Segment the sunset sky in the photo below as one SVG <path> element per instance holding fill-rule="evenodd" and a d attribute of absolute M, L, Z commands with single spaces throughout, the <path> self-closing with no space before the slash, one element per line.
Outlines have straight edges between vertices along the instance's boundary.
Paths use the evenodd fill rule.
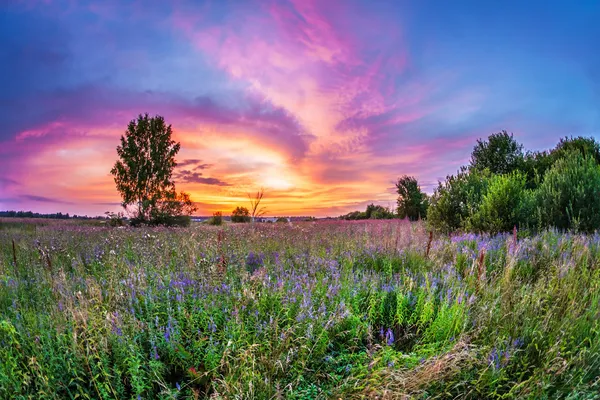
<path fill-rule="evenodd" d="M 467 162 L 476 139 L 506 128 L 529 149 L 549 148 L 565 135 L 600 136 L 600 0 L 557 1 L 297 0 L 125 1 L 2 0 L 0 10 L 0 210 L 25 210 L 95 215 L 118 210 L 120 198 L 109 172 L 116 159 L 116 148 L 128 122 L 140 113 L 163 114 L 181 145 L 175 177 L 178 188 L 191 193 L 202 216 L 220 210 L 227 215 L 237 205 L 247 205 L 247 193 L 264 186 L 268 215 L 336 216 L 375 203 L 387 206 L 395 204 L 394 179 L 403 174 L 415 175 L 429 194 L 438 181 Z"/>

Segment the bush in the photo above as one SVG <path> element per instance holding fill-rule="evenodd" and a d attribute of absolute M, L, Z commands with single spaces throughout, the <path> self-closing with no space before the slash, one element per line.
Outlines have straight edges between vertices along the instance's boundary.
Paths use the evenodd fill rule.
<path fill-rule="evenodd" d="M 288 218 L 284 217 L 281 217 L 277 218 L 276 222 L 279 223 L 287 223 L 289 222 Z"/>
<path fill-rule="evenodd" d="M 105 214 L 107 215 L 108 219 L 108 225 L 112 227 L 118 227 L 123 226 L 125 225 L 123 213 L 106 212 Z"/>
<path fill-rule="evenodd" d="M 450 233 L 459 230 L 464 229 L 468 218 L 476 212 L 488 187 L 490 177 L 489 170 L 480 171 L 463 168 L 456 176 L 449 175 L 444 183 L 440 182 L 431 199 L 431 203 L 428 212 L 428 222 L 431 228 L 439 232 Z"/>
<path fill-rule="evenodd" d="M 594 158 L 582 155 L 579 151 L 574 151 L 555 162 L 545 175 L 542 183 L 536 192 L 536 201 L 543 223 L 547 226 L 551 226 L 564 230 L 572 229 L 577 231 L 592 232 L 600 227 L 600 168 Z"/>
<path fill-rule="evenodd" d="M 478 209 L 467 219 L 466 228 L 475 231 L 495 233 L 511 231 L 514 226 L 523 227 L 529 225 L 533 222 L 532 216 L 532 199 L 531 192 L 526 190 L 526 176 L 518 171 L 511 174 L 493 176 L 490 180 L 485 194 Z"/>
<path fill-rule="evenodd" d="M 152 220 L 150 225 L 160 225 L 172 227 L 189 227 L 191 223 L 191 217 L 187 215 L 163 215 Z"/>
<path fill-rule="evenodd" d="M 232 213 L 231 217 L 231 221 L 235 223 L 246 223 L 251 221 L 250 213 L 248 209 L 244 207 L 236 207 L 236 208 Z"/>
<path fill-rule="evenodd" d="M 222 213 L 219 211 L 213 214 L 212 218 L 208 220 L 208 224 L 211 225 L 218 226 L 222 225 L 223 221 L 222 217 Z"/>

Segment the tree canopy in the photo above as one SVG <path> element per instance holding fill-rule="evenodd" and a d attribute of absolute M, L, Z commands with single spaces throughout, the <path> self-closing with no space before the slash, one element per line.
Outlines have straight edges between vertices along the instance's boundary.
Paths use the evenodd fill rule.
<path fill-rule="evenodd" d="M 504 131 L 490 135 L 487 140 L 478 139 L 471 155 L 470 167 L 481 171 L 487 169 L 491 172 L 497 174 L 509 173 L 519 168 L 523 158 L 523 146 L 516 141 L 512 135 Z"/>
<path fill-rule="evenodd" d="M 516 225 L 519 229 L 540 230 L 552 227 L 564 230 L 591 232 L 600 229 L 600 145 L 594 138 L 578 137 L 562 138 L 552 150 L 523 153 L 523 147 L 512 136 L 503 131 L 492 135 L 486 140 L 478 140 L 473 150 L 470 166 L 463 166 L 456 175 L 449 175 L 434 192 L 428 214 L 428 222 L 431 227 L 442 232 L 451 232 L 459 230 L 496 233 L 510 230 Z"/>
<path fill-rule="evenodd" d="M 422 192 L 416 178 L 408 175 L 404 175 L 397 180 L 396 185 L 398 195 L 397 206 L 397 213 L 400 218 L 408 218 L 412 221 L 427 217 L 428 199 L 426 194 Z"/>

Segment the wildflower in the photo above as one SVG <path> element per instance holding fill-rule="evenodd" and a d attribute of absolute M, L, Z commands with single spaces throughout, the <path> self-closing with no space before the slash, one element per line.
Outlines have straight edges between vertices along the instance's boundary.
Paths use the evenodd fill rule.
<path fill-rule="evenodd" d="M 386 334 L 385 339 L 386 337 L 386 342 L 388 346 L 392 346 L 394 343 L 394 339 L 395 341 L 394 335 L 391 329 L 388 328 Z"/>
<path fill-rule="evenodd" d="M 180 386 L 179 382 L 176 382 L 176 387 L 179 392 L 181 390 L 181 386 Z"/>
<path fill-rule="evenodd" d="M 492 350 L 492 351 L 488 357 L 488 363 L 493 366 L 496 370 L 500 369 L 500 356 L 495 346 Z"/>

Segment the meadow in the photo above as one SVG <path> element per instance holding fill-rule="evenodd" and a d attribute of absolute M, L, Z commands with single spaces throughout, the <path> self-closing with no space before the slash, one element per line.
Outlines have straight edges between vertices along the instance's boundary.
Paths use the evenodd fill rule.
<path fill-rule="evenodd" d="M 29 399 L 341 399 L 364 398 L 395 399 L 513 399 L 596 399 L 600 390 L 600 236 L 563 233 L 550 230 L 531 237 L 518 234 L 431 236 L 423 224 L 400 220 L 311 222 L 291 224 L 236 224 L 219 227 L 198 225 L 187 228 L 113 228 L 80 224 L 70 221 L 5 220 L 0 220 L 0 398 Z"/>

